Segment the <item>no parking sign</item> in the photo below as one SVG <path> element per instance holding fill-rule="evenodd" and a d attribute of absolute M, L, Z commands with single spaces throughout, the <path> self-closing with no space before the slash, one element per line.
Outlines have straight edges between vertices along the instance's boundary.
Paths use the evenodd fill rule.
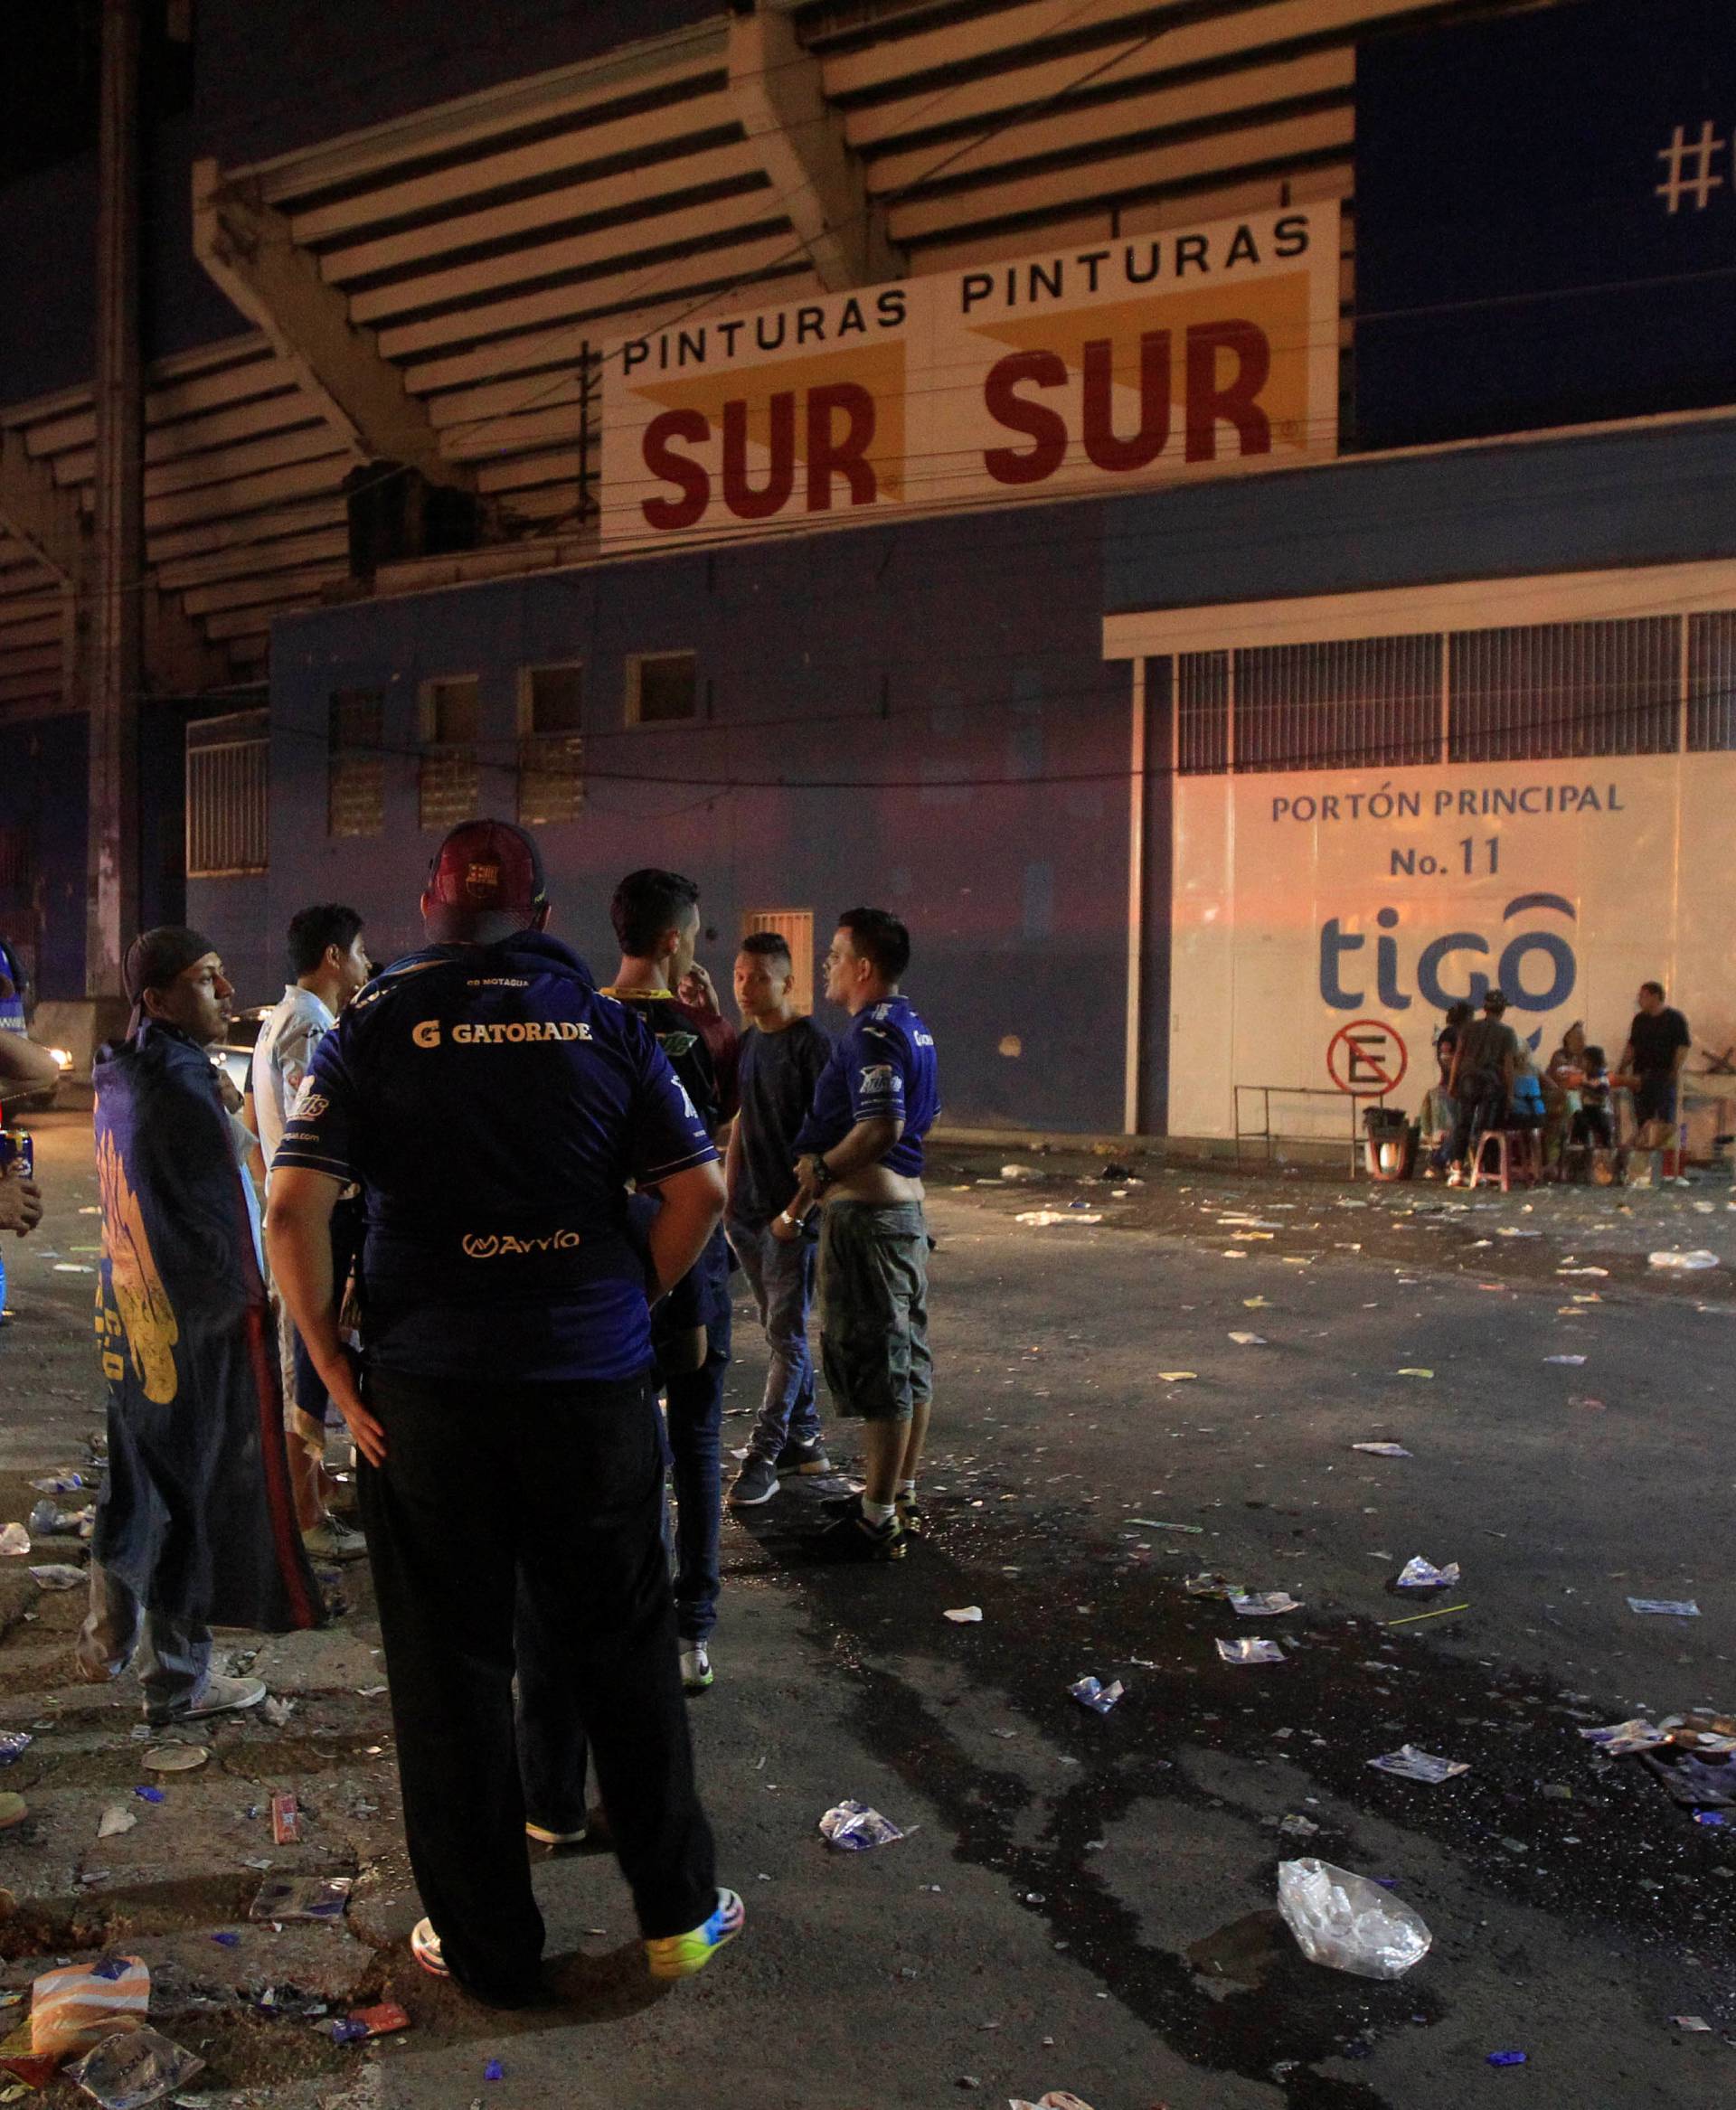
<path fill-rule="evenodd" d="M 1406 1072 L 1408 1057 L 1405 1042 L 1394 1028 L 1382 1021 L 1365 1018 L 1344 1025 L 1332 1037 L 1326 1054 L 1327 1071 L 1335 1087 L 1350 1097 L 1379 1097 L 1395 1089 Z"/>

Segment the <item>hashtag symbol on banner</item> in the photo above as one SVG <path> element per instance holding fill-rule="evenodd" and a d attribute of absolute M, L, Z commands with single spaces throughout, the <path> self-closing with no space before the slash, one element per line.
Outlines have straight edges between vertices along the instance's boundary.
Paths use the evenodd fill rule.
<path fill-rule="evenodd" d="M 1658 152 L 1656 157 L 1665 164 L 1665 180 L 1656 187 L 1655 194 L 1665 200 L 1670 215 L 1677 214 L 1684 198 L 1691 199 L 1696 211 L 1705 210 L 1712 190 L 1723 186 L 1725 178 L 1712 173 L 1713 157 L 1723 151 L 1729 142 L 1715 136 L 1712 120 L 1703 121 L 1697 139 L 1688 140 L 1684 126 L 1675 126 L 1670 145 Z"/>

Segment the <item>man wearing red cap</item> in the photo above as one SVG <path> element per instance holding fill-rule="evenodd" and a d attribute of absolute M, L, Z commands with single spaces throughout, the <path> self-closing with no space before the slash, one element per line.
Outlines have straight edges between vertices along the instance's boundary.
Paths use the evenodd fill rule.
<path fill-rule="evenodd" d="M 420 904 L 429 945 L 391 967 L 354 1000 L 317 1050 L 274 1163 L 268 1229 L 272 1265 L 295 1322 L 361 1453 L 358 1489 L 386 1648 L 410 1857 L 427 1916 L 410 1937 L 418 1963 L 497 2006 L 537 2002 L 543 1928 L 532 1889 L 524 1835 L 572 1837 L 574 1813 L 527 1806 L 514 1720 L 514 1668 L 558 1686 L 562 1719 L 582 1720 L 654 1976 L 687 1976 L 741 1929 L 741 1899 L 715 1885 L 712 1840 L 695 1791 L 662 1527 L 664 1455 L 651 1372 L 648 1298 L 685 1275 L 713 1230 L 723 1198 L 714 1147 L 650 1033 L 624 1007 L 599 994 L 583 961 L 546 934 L 549 908 L 534 842 L 510 824 L 481 820 L 453 831 L 438 851 Z M 341 1344 L 326 1227 L 338 1192 L 358 1181 L 365 1207 L 360 1381 Z M 627 1181 L 661 1193 L 646 1261 L 628 1232 Z"/>

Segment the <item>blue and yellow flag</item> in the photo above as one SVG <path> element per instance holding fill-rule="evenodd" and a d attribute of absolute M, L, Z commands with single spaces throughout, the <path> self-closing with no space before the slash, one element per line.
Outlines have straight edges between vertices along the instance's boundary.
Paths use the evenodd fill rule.
<path fill-rule="evenodd" d="M 279 1632 L 319 1625 L 322 1606 L 297 1529 L 283 1435 L 278 1351 L 244 1185 L 212 1064 L 202 1049 L 175 1031 L 148 1022 L 133 1039 L 104 1050 L 94 1068 L 96 1150 L 104 1235 L 96 1322 L 108 1397 L 108 1482 L 96 1520 L 92 1558 L 119 1577 L 150 1609 L 189 1622 Z"/>

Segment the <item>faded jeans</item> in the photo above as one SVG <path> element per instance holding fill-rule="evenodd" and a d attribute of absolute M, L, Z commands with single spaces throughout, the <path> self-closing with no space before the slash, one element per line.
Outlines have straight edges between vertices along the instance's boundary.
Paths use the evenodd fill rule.
<path fill-rule="evenodd" d="M 122 1578 L 93 1560 L 90 1565 L 90 1608 L 77 1642 L 78 1658 L 90 1672 L 116 1677 L 131 1663 L 144 1688 L 147 1719 L 161 1725 L 185 1712 L 200 1696 L 209 1678 L 212 1637 L 202 1624 L 179 1621 L 146 1609 Z"/>
<path fill-rule="evenodd" d="M 787 1442 L 807 1446 L 819 1441 L 819 1420 L 816 1402 L 816 1378 L 807 1325 L 815 1289 L 816 1241 L 807 1238 L 788 1244 L 773 1238 L 769 1227 L 751 1228 L 736 1220 L 726 1223 L 728 1239 L 751 1285 L 769 1346 L 769 1356 L 763 1403 L 748 1446 L 750 1454 L 775 1460 Z"/>

